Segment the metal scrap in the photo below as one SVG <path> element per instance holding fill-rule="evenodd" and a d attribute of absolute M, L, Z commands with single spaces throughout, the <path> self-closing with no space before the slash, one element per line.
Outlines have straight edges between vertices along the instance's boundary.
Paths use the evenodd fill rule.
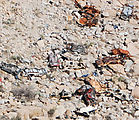
<path fill-rule="evenodd" d="M 47 75 L 47 70 L 43 68 L 37 69 L 39 68 L 26 68 L 22 70 L 21 74 L 22 76 L 31 78 L 32 76 L 39 77 L 44 76 L 42 75 Z"/>
<path fill-rule="evenodd" d="M 47 70 L 44 68 L 39 68 L 41 69 L 37 68 L 24 68 L 22 69 L 17 66 L 13 64 L 9 64 L 2 62 L 1 61 L 0 68 L 0 69 L 8 73 L 13 75 L 15 78 L 16 79 L 20 79 L 22 77 L 29 77 L 31 79 L 32 76 L 36 77 L 40 77 L 44 75 L 47 75 Z"/>
<path fill-rule="evenodd" d="M 86 46 L 84 45 L 77 45 L 73 43 L 69 43 L 66 45 L 66 49 L 71 52 L 77 52 L 79 54 L 85 54 L 86 52 Z"/>
<path fill-rule="evenodd" d="M 80 15 L 80 19 L 78 21 L 79 24 L 83 26 L 87 26 L 91 27 L 96 25 L 98 22 L 98 18 L 99 12 L 96 8 L 95 10 L 95 6 L 92 6 L 86 5 L 83 7 L 75 0 L 74 0 L 75 6 L 76 7 L 80 9 L 78 12 Z"/>
<path fill-rule="evenodd" d="M 76 70 L 85 69 L 87 66 L 84 64 L 82 59 L 81 58 L 73 60 L 72 58 L 67 58 L 67 59 L 62 61 L 61 59 L 61 66 L 62 66 L 64 70 Z M 64 56 L 63 55 L 63 57 L 64 57 Z M 66 57 L 65 56 L 65 58 L 66 58 Z"/>
<path fill-rule="evenodd" d="M 130 21 L 128 20 L 132 17 L 133 9 L 134 6 L 133 5 L 125 4 L 123 7 L 123 9 L 120 16 L 120 19 L 127 21 Z"/>
<path fill-rule="evenodd" d="M 4 62 L 1 62 L 0 67 L 0 69 L 8 73 L 13 75 L 15 78 L 16 79 L 18 79 L 18 76 L 21 71 L 21 70 L 22 69 L 17 66 L 13 64 L 8 64 Z"/>
<path fill-rule="evenodd" d="M 75 112 L 74 110 L 75 114 L 86 117 L 89 117 L 89 114 L 96 111 L 97 110 L 97 106 L 86 106 L 88 107 L 78 108 Z"/>
<path fill-rule="evenodd" d="M 112 49 L 111 51 L 113 55 L 119 55 L 121 57 L 126 58 L 124 59 L 132 57 L 129 52 L 129 51 L 118 48 L 119 49 Z"/>
<path fill-rule="evenodd" d="M 106 66 L 110 64 L 120 64 L 124 65 L 124 63 L 125 63 L 123 58 L 118 57 L 114 57 L 108 56 L 106 57 L 105 57 L 101 59 L 96 60 L 95 62 L 98 67 L 100 66 L 101 67 Z"/>
<path fill-rule="evenodd" d="M 115 57 L 111 56 L 108 56 L 104 57 L 101 59 L 96 60 L 94 64 L 94 65 L 97 69 L 101 70 L 100 73 L 103 74 L 103 73 L 102 69 L 105 68 L 106 68 L 106 71 L 107 69 L 110 73 L 115 72 L 113 73 L 118 73 L 118 71 L 115 71 L 112 67 L 111 69 L 111 65 L 116 64 L 126 65 L 125 64 L 125 58 L 120 56 L 121 57 L 117 56 L 119 57 L 115 56 L 117 57 L 113 56 Z"/>
<path fill-rule="evenodd" d="M 133 63 L 135 61 L 130 57 L 135 57 L 131 55 L 128 50 L 124 50 L 119 48 L 117 49 L 112 49 L 111 52 L 112 55 L 118 55 L 118 56 L 122 58 L 120 59 L 128 59 L 132 60 Z"/>
<path fill-rule="evenodd" d="M 89 105 L 93 105 L 96 104 L 95 99 L 96 101 L 95 96 L 95 94 L 96 92 L 94 88 L 93 87 L 91 88 L 86 90 L 82 97 L 82 98 L 87 106 Z"/>
<path fill-rule="evenodd" d="M 51 67 L 59 67 L 60 66 L 60 62 L 58 58 L 57 54 L 56 54 L 53 52 L 51 52 L 48 56 L 48 60 L 50 68 Z"/>
<path fill-rule="evenodd" d="M 83 95 L 87 89 L 93 88 L 89 85 L 84 85 L 82 86 L 78 89 L 75 91 L 74 95 Z"/>

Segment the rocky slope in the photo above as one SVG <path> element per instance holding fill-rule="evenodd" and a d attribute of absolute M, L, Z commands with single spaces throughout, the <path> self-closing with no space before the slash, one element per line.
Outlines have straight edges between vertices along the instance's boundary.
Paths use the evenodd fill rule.
<path fill-rule="evenodd" d="M 83 26 L 78 23 L 80 19 L 79 8 L 76 8 L 74 2 L 71 0 L 1 0 L 0 3 L 0 69 L 0 120 L 38 120 L 73 119 L 77 120 L 81 119 L 92 120 L 135 120 L 139 119 L 139 92 L 138 94 L 139 86 L 139 0 L 99 0 L 95 1 L 91 0 L 78 0 L 81 6 L 92 5 L 100 12 L 98 16 L 98 24 L 92 27 Z M 108 66 L 101 66 L 101 69 L 96 68 L 94 64 L 96 60 L 105 58 L 106 56 L 113 57 L 120 57 L 117 55 L 110 55 L 111 50 L 117 48 L 129 51 L 131 55 L 131 59 L 122 59 L 125 63 L 124 65 L 118 64 L 108 64 Z M 85 87 L 89 86 L 91 90 L 96 90 L 89 93 L 85 92 L 80 95 L 76 95 L 77 90 L 85 84 Z M 16 67 L 16 72 L 12 73 L 11 71 L 15 70 Z M 8 68 L 4 67 L 8 64 Z M 88 104 L 84 101 L 87 100 Z M 126 57 L 124 54 L 122 57 Z"/>

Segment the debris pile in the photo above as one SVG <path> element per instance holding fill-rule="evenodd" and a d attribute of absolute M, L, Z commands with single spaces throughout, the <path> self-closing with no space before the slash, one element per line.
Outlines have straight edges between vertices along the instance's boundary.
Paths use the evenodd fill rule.
<path fill-rule="evenodd" d="M 80 9 L 78 12 L 80 14 L 80 18 L 77 19 L 79 19 L 78 22 L 80 25 L 85 26 L 90 26 L 88 27 L 96 26 L 98 22 L 98 18 L 99 12 L 95 7 L 96 6 L 92 6 L 86 5 L 83 7 L 75 0 L 74 0 L 75 4 L 76 7 Z"/>
<path fill-rule="evenodd" d="M 87 106 L 90 105 L 94 105 L 95 103 L 95 98 L 96 94 L 95 96 L 96 93 L 95 88 L 88 85 L 84 85 L 80 87 L 80 88 L 76 90 L 74 94 L 77 95 L 75 94 L 80 95 L 82 95 L 82 99 Z"/>
<path fill-rule="evenodd" d="M 42 75 L 47 75 L 47 70 L 44 68 L 39 69 L 37 68 L 24 68 L 22 69 L 17 66 L 13 64 L 9 64 L 2 62 L 1 61 L 0 68 L 0 69 L 8 73 L 13 75 L 16 79 L 20 79 L 20 77 L 27 77 L 31 79 L 32 76 L 39 77 L 44 76 Z"/>
<path fill-rule="evenodd" d="M 134 62 L 132 58 L 130 57 L 132 57 L 129 52 L 129 51 L 118 48 L 119 49 L 112 49 L 110 54 L 115 55 L 115 56 L 108 56 L 104 57 L 101 59 L 96 60 L 94 65 L 95 65 L 96 68 L 100 68 L 105 67 L 108 69 L 110 69 L 115 73 L 117 72 L 113 70 L 110 66 L 112 64 L 120 64 L 124 66 L 126 63 L 125 59 L 126 60 L 129 59 L 133 61 Z M 119 56 L 116 56 L 117 54 Z"/>
<path fill-rule="evenodd" d="M 129 119 L 134 120 L 139 119 L 139 50 L 138 17 L 139 0 L 129 1 L 114 0 L 110 1 L 96 0 L 43 0 L 27 0 L 26 2 L 21 0 L 14 1 L 10 0 L 3 1 L 0 1 L 1 10 L 0 11 L 1 16 L 0 29 L 1 30 L 0 37 L 0 120 L 53 120 L 57 119 L 84 120 L 103 120 Z"/>

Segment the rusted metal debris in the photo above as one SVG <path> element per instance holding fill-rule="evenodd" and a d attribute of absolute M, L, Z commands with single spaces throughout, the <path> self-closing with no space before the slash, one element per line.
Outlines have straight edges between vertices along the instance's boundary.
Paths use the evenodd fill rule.
<path fill-rule="evenodd" d="M 132 56 L 131 55 L 129 52 L 129 51 L 118 48 L 119 49 L 112 49 L 111 51 L 113 55 L 118 55 L 124 59 L 128 59 L 127 58 L 131 59 Z"/>
<path fill-rule="evenodd" d="M 124 65 L 125 63 L 123 58 L 119 57 L 115 57 L 107 56 L 109 57 L 105 57 L 101 59 L 96 60 L 95 62 L 98 67 L 102 67 L 106 66 L 110 64 L 120 64 Z"/>
<path fill-rule="evenodd" d="M 78 12 L 80 15 L 81 16 L 78 22 L 80 24 L 83 26 L 90 26 L 88 27 L 96 26 L 97 22 L 98 24 L 98 18 L 99 12 L 96 8 L 95 10 L 95 6 L 92 6 L 86 5 L 83 7 L 76 1 L 78 0 L 74 0 L 75 6 L 76 7 L 80 9 Z"/>
<path fill-rule="evenodd" d="M 93 105 L 97 103 L 95 101 L 97 100 L 95 98 L 96 92 L 94 87 L 88 85 L 84 85 L 82 86 L 78 89 L 76 90 L 74 95 L 82 95 L 82 99 L 87 106 L 89 105 Z"/>
<path fill-rule="evenodd" d="M 111 74 L 113 72 L 116 73 L 119 71 L 116 71 L 110 67 L 110 65 L 117 64 L 125 65 L 125 61 L 123 60 L 126 60 L 122 57 L 117 56 L 119 57 L 117 57 L 109 56 L 108 57 L 104 57 L 101 59 L 96 60 L 94 64 L 94 65 L 97 69 L 101 70 L 100 73 L 100 74 L 104 74 L 103 73 L 102 69 L 105 67 Z"/>
<path fill-rule="evenodd" d="M 72 96 L 70 92 L 63 89 L 59 94 L 60 95 L 60 99 L 70 99 Z"/>
<path fill-rule="evenodd" d="M 107 70 L 111 69 L 112 71 L 116 73 L 117 72 L 113 70 L 110 66 L 110 65 L 114 64 L 118 64 L 125 65 L 126 61 L 124 61 L 128 59 L 132 60 L 133 63 L 135 61 L 130 57 L 134 57 L 129 53 L 129 51 L 118 48 L 119 49 L 112 49 L 110 54 L 112 55 L 116 55 L 114 56 L 107 56 L 100 59 L 100 58 L 94 62 L 96 63 L 94 64 L 96 68 L 99 68 L 106 67 Z"/>

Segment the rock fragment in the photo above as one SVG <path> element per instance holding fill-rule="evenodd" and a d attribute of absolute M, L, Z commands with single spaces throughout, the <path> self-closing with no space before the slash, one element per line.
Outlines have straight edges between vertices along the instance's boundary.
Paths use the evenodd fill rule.
<path fill-rule="evenodd" d="M 48 57 L 49 66 L 52 67 L 59 67 L 60 66 L 60 62 L 58 58 L 57 54 L 56 54 L 53 52 L 51 52 Z"/>
<path fill-rule="evenodd" d="M 131 93 L 133 97 L 137 98 L 138 100 L 139 98 L 139 94 L 138 90 L 139 92 L 139 87 L 135 87 L 132 91 L 132 93 Z"/>
<path fill-rule="evenodd" d="M 122 20 L 129 21 L 129 20 L 131 17 L 133 12 L 133 8 L 134 6 L 127 4 L 123 7 L 123 9 L 121 13 L 120 17 Z"/>

